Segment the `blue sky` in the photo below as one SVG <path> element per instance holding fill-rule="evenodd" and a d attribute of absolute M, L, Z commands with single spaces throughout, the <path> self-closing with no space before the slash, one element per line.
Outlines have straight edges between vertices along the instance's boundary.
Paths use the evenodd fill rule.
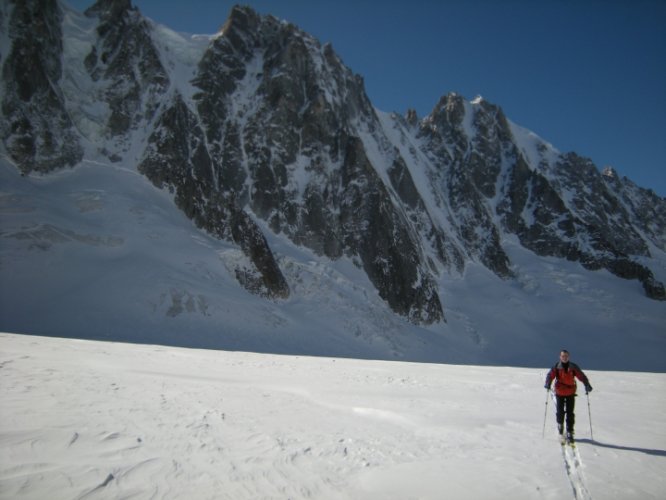
<path fill-rule="evenodd" d="M 455 91 L 470 100 L 478 95 L 502 107 L 509 120 L 531 130 L 562 151 L 574 151 L 593 160 L 599 168 L 609 165 L 641 186 L 666 196 L 666 0 L 343 0 L 249 0 L 244 3 L 260 11 L 294 23 L 323 42 L 330 42 L 347 66 L 364 77 L 368 96 L 378 109 L 403 113 L 413 107 L 421 117 L 429 113 L 442 95 Z M 191 33 L 214 33 L 223 24 L 235 2 L 218 0 L 132 0 L 144 15 L 173 29 Z M 70 5 L 81 10 L 93 4 L 92 0 L 67 0 Z"/>

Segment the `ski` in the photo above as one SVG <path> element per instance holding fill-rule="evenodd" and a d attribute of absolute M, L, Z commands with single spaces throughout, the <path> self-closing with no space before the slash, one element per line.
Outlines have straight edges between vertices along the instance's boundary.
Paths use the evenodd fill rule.
<path fill-rule="evenodd" d="M 571 448 L 575 448 L 576 444 L 575 440 L 571 437 L 567 437 L 566 435 L 559 435 L 559 440 L 561 445 L 564 446 L 570 446 Z"/>
<path fill-rule="evenodd" d="M 560 445 L 563 447 L 568 446 L 575 449 L 576 448 L 576 444 L 575 441 L 570 441 L 566 439 L 560 439 Z"/>

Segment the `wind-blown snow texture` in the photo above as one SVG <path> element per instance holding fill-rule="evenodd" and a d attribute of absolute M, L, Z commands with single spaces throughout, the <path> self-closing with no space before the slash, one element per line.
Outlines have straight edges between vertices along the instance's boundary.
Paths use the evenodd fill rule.
<path fill-rule="evenodd" d="M 546 370 L 301 357 L 95 342 L 0 334 L 0 387 L 3 403 L 0 407 L 0 498 L 138 498 L 256 499 L 260 498 L 401 500 L 408 499 L 566 499 L 643 500 L 663 498 L 666 482 L 663 472 L 666 452 L 665 374 L 587 371 L 595 390 L 590 395 L 594 440 L 590 436 L 585 396 L 577 398 L 577 451 L 561 453 L 551 403 L 548 407 L 546 434 L 542 439 L 545 396 L 543 386 Z"/>
<path fill-rule="evenodd" d="M 188 37 L 144 19 L 128 0 L 101 0 L 82 15 L 54 1 L 1 4 L 2 110 L 0 174 L 0 328 L 5 331 L 263 352 L 464 363 L 543 366 L 564 345 L 596 369 L 666 371 L 666 292 L 666 200 L 571 153 L 565 154 L 507 119 L 500 108 L 479 98 L 469 102 L 454 93 L 443 97 L 428 117 L 400 116 L 375 110 L 364 93 L 362 78 L 346 68 L 335 52 L 290 24 L 237 7 L 219 34 Z"/>

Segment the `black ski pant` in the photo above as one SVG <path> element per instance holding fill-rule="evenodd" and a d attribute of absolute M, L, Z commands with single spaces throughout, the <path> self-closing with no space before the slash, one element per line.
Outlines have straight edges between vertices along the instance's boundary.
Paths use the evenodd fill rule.
<path fill-rule="evenodd" d="M 575 418 L 574 410 L 575 404 L 575 395 L 565 396 L 556 395 L 556 419 L 559 426 L 563 425 L 566 415 L 566 427 L 567 431 L 573 434 L 574 430 Z"/>

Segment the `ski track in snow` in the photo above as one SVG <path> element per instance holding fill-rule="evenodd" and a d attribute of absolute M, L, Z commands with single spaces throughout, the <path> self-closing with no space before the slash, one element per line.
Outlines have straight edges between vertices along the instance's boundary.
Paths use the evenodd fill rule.
<path fill-rule="evenodd" d="M 592 498 L 587 488 L 583 470 L 584 467 L 580 456 L 580 452 L 577 447 L 572 447 L 566 444 L 562 446 L 562 452 L 565 464 L 567 474 L 573 490 L 575 500 L 591 500 Z"/>

